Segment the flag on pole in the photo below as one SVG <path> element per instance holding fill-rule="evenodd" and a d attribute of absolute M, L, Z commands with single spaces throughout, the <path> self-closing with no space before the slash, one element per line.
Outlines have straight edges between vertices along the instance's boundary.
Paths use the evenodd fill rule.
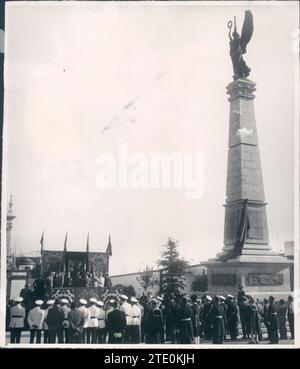
<path fill-rule="evenodd" d="M 68 232 L 66 232 L 66 234 L 64 244 L 64 253 L 66 253 L 67 249 L 67 240 Z"/>
<path fill-rule="evenodd" d="M 67 270 L 68 272 L 67 259 L 66 255 L 67 253 L 67 240 L 68 232 L 66 232 L 66 234 L 64 244 L 63 259 L 63 271 L 65 274 Z"/>
<path fill-rule="evenodd" d="M 44 248 L 44 230 L 43 230 L 40 242 L 41 248 L 41 254 L 43 254 Z"/>
<path fill-rule="evenodd" d="M 44 271 L 43 263 L 43 259 L 44 245 L 44 230 L 43 230 L 40 242 L 41 247 L 41 251 L 40 270 L 41 275 L 43 275 Z"/>
<path fill-rule="evenodd" d="M 111 241 L 111 237 L 109 234 L 109 239 L 108 244 L 106 250 L 106 254 L 109 254 L 107 255 L 112 256 L 112 248 Z"/>
<path fill-rule="evenodd" d="M 86 272 L 89 272 L 89 232 L 87 238 L 86 253 Z"/>
<path fill-rule="evenodd" d="M 237 233 L 233 249 L 229 251 L 223 253 L 219 258 L 220 261 L 225 262 L 230 259 L 234 259 L 242 254 L 242 250 L 249 230 L 250 230 L 250 226 L 248 214 L 248 199 L 246 199 L 244 203 Z"/>

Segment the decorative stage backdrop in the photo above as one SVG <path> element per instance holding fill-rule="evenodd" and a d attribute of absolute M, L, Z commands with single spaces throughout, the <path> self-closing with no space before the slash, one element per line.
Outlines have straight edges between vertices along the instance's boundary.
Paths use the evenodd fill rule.
<path fill-rule="evenodd" d="M 81 271 L 85 271 L 91 273 L 95 273 L 99 275 L 100 273 L 104 274 L 109 272 L 109 254 L 105 252 L 87 252 L 65 251 L 57 251 L 43 250 L 42 255 L 42 274 L 47 274 L 53 272 L 58 272 Z"/>

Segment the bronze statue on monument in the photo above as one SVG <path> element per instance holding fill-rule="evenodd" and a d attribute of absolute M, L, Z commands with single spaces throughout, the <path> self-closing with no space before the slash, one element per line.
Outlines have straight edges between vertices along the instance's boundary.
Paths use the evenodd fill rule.
<path fill-rule="evenodd" d="M 232 33 L 233 22 L 229 21 L 227 25 L 229 29 L 230 49 L 230 55 L 232 60 L 234 73 L 234 80 L 241 78 L 246 78 L 249 76 L 251 69 L 247 65 L 242 56 L 246 53 L 246 47 L 250 40 L 252 36 L 253 32 L 253 16 L 250 10 L 245 10 L 245 16 L 241 36 L 238 34 L 236 26 L 236 17 L 234 17 L 234 29 Z"/>

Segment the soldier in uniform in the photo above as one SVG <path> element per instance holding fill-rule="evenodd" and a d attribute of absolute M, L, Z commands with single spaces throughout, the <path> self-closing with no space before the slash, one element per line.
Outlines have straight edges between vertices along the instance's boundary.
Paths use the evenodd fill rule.
<path fill-rule="evenodd" d="M 44 333 L 44 343 L 46 344 L 50 343 L 50 341 L 49 330 L 48 325 L 46 321 L 48 314 L 49 309 L 53 307 L 54 303 L 54 300 L 48 300 L 46 304 L 47 304 L 47 306 L 44 311 L 43 331 Z"/>
<path fill-rule="evenodd" d="M 294 339 L 294 313 L 293 298 L 292 296 L 288 296 L 287 314 L 287 317 L 290 329 L 291 334 L 291 338 Z"/>
<path fill-rule="evenodd" d="M 214 297 L 214 302 L 212 308 L 209 313 L 209 317 L 212 323 L 212 330 L 213 344 L 223 344 L 224 334 L 225 330 L 223 318 L 224 308 L 221 304 L 220 300 L 218 296 Z"/>
<path fill-rule="evenodd" d="M 164 343 L 164 330 L 162 312 L 160 308 L 159 307 L 159 301 L 155 299 L 151 299 L 151 305 L 152 307 L 150 312 L 149 313 L 147 328 L 147 329 L 149 340 L 147 343 L 153 343 L 155 344 Z"/>
<path fill-rule="evenodd" d="M 212 300 L 211 296 L 207 295 L 206 295 L 205 299 L 205 303 L 204 303 L 202 319 L 203 319 L 203 325 L 204 337 L 206 340 L 211 339 L 212 333 L 210 316 L 210 312 L 212 308 Z"/>
<path fill-rule="evenodd" d="M 30 343 L 34 343 L 34 339 L 36 335 L 36 343 L 41 343 L 41 335 L 44 318 L 44 310 L 41 309 L 41 305 L 43 304 L 43 300 L 37 300 L 36 299 L 35 304 L 37 306 L 30 310 L 28 316 L 27 320 L 29 325 L 30 331 Z"/>
<path fill-rule="evenodd" d="M 227 312 L 227 308 L 228 308 L 226 301 L 226 298 L 224 296 L 220 295 L 219 298 L 220 298 L 220 302 L 223 308 L 223 314 L 224 330 L 224 340 L 226 340 L 226 336 L 228 331 Z"/>
<path fill-rule="evenodd" d="M 263 303 L 262 314 L 262 318 L 265 326 L 267 330 L 267 339 L 270 340 L 269 322 L 268 315 L 268 306 L 269 302 L 267 298 L 266 300 L 264 297 Z"/>
<path fill-rule="evenodd" d="M 254 302 L 253 298 L 250 298 L 249 301 L 249 330 L 251 338 L 250 344 L 251 343 L 259 343 L 259 338 L 260 328 L 259 323 L 260 325 L 258 313 L 258 309 L 255 303 Z"/>
<path fill-rule="evenodd" d="M 84 320 L 82 338 L 82 343 L 86 343 L 87 333 L 87 329 L 90 315 L 90 311 L 89 310 L 86 306 L 87 305 L 87 301 L 84 299 L 80 299 L 79 302 L 80 303 L 79 310 L 81 310 L 83 312 L 84 316 Z"/>
<path fill-rule="evenodd" d="M 192 306 L 191 305 L 192 313 L 192 321 L 193 337 L 195 345 L 200 343 L 200 322 L 199 318 L 201 313 L 201 306 L 198 304 L 197 299 L 198 301 L 197 295 L 193 295 L 191 296 Z"/>
<path fill-rule="evenodd" d="M 238 317 L 239 313 L 237 304 L 234 300 L 234 296 L 229 294 L 228 296 L 227 294 L 227 320 L 228 328 L 231 340 L 236 340 L 238 335 Z"/>
<path fill-rule="evenodd" d="M 278 311 L 279 328 L 280 338 L 282 340 L 286 340 L 287 338 L 286 320 L 287 316 L 287 305 L 286 307 L 285 302 L 282 298 L 279 302 Z"/>
<path fill-rule="evenodd" d="M 192 314 L 192 310 L 188 303 L 187 297 L 183 296 L 181 300 L 181 306 L 178 310 L 178 317 L 179 335 L 180 343 L 183 344 L 191 344 L 193 338 L 192 325 L 192 320 L 191 322 Z"/>
<path fill-rule="evenodd" d="M 241 338 L 245 339 L 249 338 L 249 311 L 250 313 L 249 307 L 248 298 L 245 296 L 242 297 L 242 302 L 241 302 L 237 305 L 239 306 L 240 318 L 242 327 L 243 337 Z"/>
<path fill-rule="evenodd" d="M 69 313 L 68 312 L 69 328 L 69 342 L 72 343 L 78 344 L 82 343 L 83 330 L 83 326 L 85 322 L 85 316 L 84 311 L 77 308 L 74 302 L 72 302 L 71 305 L 71 309 Z"/>
<path fill-rule="evenodd" d="M 64 343 L 69 343 L 69 322 L 68 315 L 71 310 L 68 306 L 69 301 L 65 298 L 64 297 L 61 301 L 61 309 L 64 315 L 63 328 L 64 339 Z"/>
<path fill-rule="evenodd" d="M 10 335 L 10 342 L 13 343 L 20 343 L 22 329 L 24 328 L 25 312 L 25 308 L 20 304 L 24 301 L 22 297 L 17 297 L 15 301 L 15 305 L 13 305 L 10 309 L 10 319 L 9 323 Z"/>
<path fill-rule="evenodd" d="M 275 298 L 272 296 L 269 297 L 268 317 L 269 330 L 270 338 L 270 344 L 277 344 L 279 343 L 278 332 L 278 309 L 275 303 Z"/>
<path fill-rule="evenodd" d="M 130 322 L 129 327 L 130 343 L 137 344 L 141 342 L 140 332 L 141 318 L 141 308 L 137 305 L 138 301 L 135 297 L 132 296 L 130 300 L 131 305 Z"/>
<path fill-rule="evenodd" d="M 130 337 L 129 328 L 130 324 L 131 306 L 128 302 L 127 303 L 128 297 L 125 295 L 121 295 L 120 298 L 120 310 L 124 312 L 126 317 L 126 326 L 124 336 L 124 343 L 129 343 Z"/>
<path fill-rule="evenodd" d="M 97 339 L 97 343 L 103 344 L 101 343 L 106 343 L 106 334 L 105 311 L 103 308 L 104 304 L 102 301 L 97 301 L 97 303 L 99 310 L 98 320 Z"/>
<path fill-rule="evenodd" d="M 88 308 L 90 314 L 88 322 L 87 335 L 87 344 L 91 343 L 93 344 L 97 343 L 97 332 L 98 326 L 99 308 L 95 305 L 97 304 L 97 300 L 95 298 L 91 298 L 90 301 L 90 305 Z"/>
<path fill-rule="evenodd" d="M 143 296 L 140 303 L 142 304 L 143 308 L 143 313 L 141 321 L 141 342 L 147 343 L 148 341 L 148 324 L 149 316 L 151 309 L 151 307 L 149 303 L 149 300 L 147 296 Z"/>
<path fill-rule="evenodd" d="M 107 317 L 107 327 L 109 334 L 108 344 L 109 343 L 115 344 L 118 343 L 123 343 L 124 334 L 127 322 L 126 321 L 126 317 L 125 313 L 118 308 L 118 304 L 117 300 L 112 302 L 113 311 L 110 312 Z"/>
<path fill-rule="evenodd" d="M 49 336 L 49 343 L 56 343 L 56 337 L 57 339 L 59 344 L 63 343 L 63 330 L 64 314 L 62 310 L 61 311 L 60 300 L 56 299 L 53 306 L 49 309 L 47 315 L 46 322 L 48 326 Z"/>

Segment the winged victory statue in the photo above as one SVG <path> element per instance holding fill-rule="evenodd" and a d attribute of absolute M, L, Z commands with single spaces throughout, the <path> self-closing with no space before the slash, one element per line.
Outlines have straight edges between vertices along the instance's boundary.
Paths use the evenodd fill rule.
<path fill-rule="evenodd" d="M 241 78 L 246 78 L 249 76 L 251 69 L 247 65 L 242 56 L 246 53 L 246 47 L 250 40 L 252 36 L 253 32 L 253 16 L 250 10 L 245 10 L 245 16 L 241 34 L 241 36 L 238 34 L 236 26 L 236 17 L 234 17 L 234 29 L 232 33 L 233 22 L 229 21 L 227 25 L 229 29 L 230 49 L 230 54 L 232 61 L 234 73 L 234 80 Z"/>

